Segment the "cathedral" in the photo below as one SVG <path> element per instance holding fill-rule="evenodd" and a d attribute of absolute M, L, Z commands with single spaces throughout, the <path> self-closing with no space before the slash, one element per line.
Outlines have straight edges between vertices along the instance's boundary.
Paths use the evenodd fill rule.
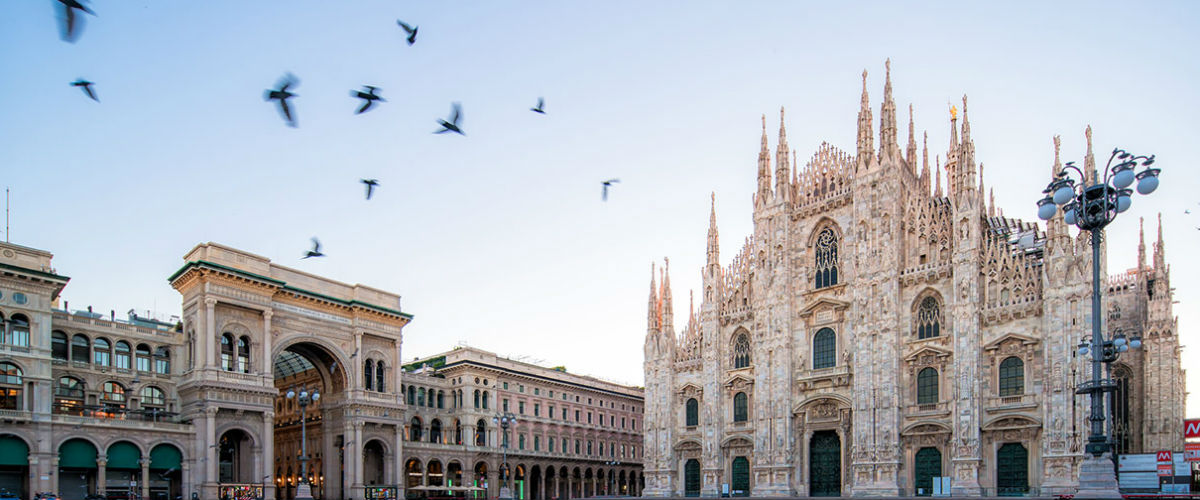
<path fill-rule="evenodd" d="M 1077 352 L 1091 328 L 1091 246 L 1089 235 L 1067 226 L 1060 212 L 1044 226 L 1004 216 L 984 187 L 982 164 L 977 163 L 964 95 L 961 111 L 950 109 L 950 144 L 931 169 L 927 139 L 919 154 L 910 105 L 907 144 L 901 148 L 889 64 L 876 138 L 864 71 L 856 150 L 852 154 L 823 143 L 804 166 L 790 153 L 781 109 L 779 136 L 772 156 L 764 119 L 753 214 L 754 229 L 730 263 L 720 261 L 714 196 L 699 303 L 676 331 L 668 269 L 652 270 L 645 344 L 645 496 L 860 496 L 929 495 L 936 484 L 956 496 L 1074 493 L 1077 489 L 1088 425 L 1089 402 L 1074 389 L 1091 376 L 1091 358 Z M 1117 453 L 1141 453 L 1181 447 L 1185 388 L 1160 218 L 1157 240 L 1148 256 L 1143 232 L 1135 267 L 1106 276 L 1102 318 L 1105 334 L 1142 338 L 1143 347 L 1125 352 L 1110 368 L 1117 385 L 1108 421 Z M 1095 170 L 1089 127 L 1084 170 Z M 1053 171 L 1060 171 L 1059 139 L 1055 137 Z"/>

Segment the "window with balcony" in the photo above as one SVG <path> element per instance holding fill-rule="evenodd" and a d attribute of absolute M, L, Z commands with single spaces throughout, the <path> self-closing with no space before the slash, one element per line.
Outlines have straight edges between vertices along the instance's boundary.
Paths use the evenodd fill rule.
<path fill-rule="evenodd" d="M 59 378 L 55 387 L 55 399 L 54 412 L 59 414 L 78 415 L 82 415 L 85 401 L 85 387 L 82 381 L 76 378 L 68 376 L 64 376 Z"/>
<path fill-rule="evenodd" d="M 28 347 L 30 340 L 29 334 L 30 328 L 28 318 L 22 314 L 14 314 L 8 321 L 8 333 L 5 339 L 5 343 L 18 347 Z"/>
<path fill-rule="evenodd" d="M 161 346 L 155 349 L 154 355 L 155 373 L 160 374 L 170 374 L 170 352 L 168 348 L 164 346 Z"/>
<path fill-rule="evenodd" d="M 375 390 L 379 392 L 386 392 L 385 371 L 385 366 L 384 361 L 380 360 L 376 362 L 375 372 Z M 442 408 L 441 399 L 441 393 L 439 390 L 438 403 L 438 407 Z"/>
<path fill-rule="evenodd" d="M 813 338 L 813 369 L 833 368 L 836 364 L 836 336 L 833 330 L 828 328 L 821 328 Z"/>
<path fill-rule="evenodd" d="M 96 415 L 105 418 L 124 418 L 126 407 L 126 389 L 120 384 L 116 382 L 110 381 L 102 385 L 101 399 L 102 411 Z"/>
<path fill-rule="evenodd" d="M 1000 363 L 999 382 L 999 390 L 1000 396 L 1005 397 L 1019 396 L 1024 394 L 1024 362 L 1019 358 L 1014 356 L 1005 359 Z"/>
<path fill-rule="evenodd" d="M 61 331 L 52 332 L 51 352 L 53 360 L 62 361 L 69 361 L 69 347 L 67 334 Z M 87 359 L 85 356 L 85 362 Z"/>
<path fill-rule="evenodd" d="M 234 371 L 234 358 L 235 354 L 234 349 L 234 342 L 233 335 L 229 333 L 224 333 L 221 338 L 220 350 L 221 364 L 222 370 L 229 371 Z"/>
<path fill-rule="evenodd" d="M 250 339 L 246 336 L 242 336 L 238 339 L 237 348 L 237 361 L 238 359 L 237 371 L 244 373 L 250 373 Z"/>
<path fill-rule="evenodd" d="M 938 374 L 937 370 L 931 367 L 926 367 L 918 372 L 917 389 L 917 403 L 920 405 L 932 405 L 937 403 L 939 398 L 938 391 Z"/>
<path fill-rule="evenodd" d="M 6 362 L 0 362 L 0 409 L 11 410 L 22 410 L 22 403 L 23 371 L 14 364 Z"/>

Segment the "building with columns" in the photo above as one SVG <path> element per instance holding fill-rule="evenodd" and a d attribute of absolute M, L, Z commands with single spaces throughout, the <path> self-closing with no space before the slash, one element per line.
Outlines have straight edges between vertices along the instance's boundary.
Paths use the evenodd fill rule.
<path fill-rule="evenodd" d="M 403 328 L 413 317 L 401 311 L 399 295 L 361 285 L 350 285 L 282 266 L 264 257 L 211 242 L 195 246 L 168 281 L 182 296 L 181 314 L 170 321 L 157 321 L 130 311 L 125 319 L 86 310 L 70 310 L 59 296 L 70 279 L 52 268 L 50 252 L 0 242 L 0 489 L 31 500 L 36 492 L 56 492 L 66 500 L 81 500 L 88 494 L 134 493 L 149 499 L 220 498 L 233 487 L 262 492 L 263 499 L 294 499 L 300 479 L 307 476 L 317 499 L 364 499 L 380 486 L 402 496 L 496 496 L 499 491 L 499 475 L 507 455 L 522 499 L 568 498 L 605 493 L 635 494 L 640 488 L 642 390 L 510 359 L 465 346 L 400 367 Z M 492 417 L 506 409 L 516 415 L 507 452 Z M 285 394 L 305 390 L 322 396 L 305 407 Z M 309 460 L 301 465 L 303 421 Z"/>
<path fill-rule="evenodd" d="M 1090 359 L 1077 358 L 1076 347 L 1091 329 L 1091 253 L 1089 236 L 1069 228 L 1059 213 L 1044 226 L 1004 216 L 984 184 L 983 165 L 977 162 L 965 98 L 949 115 L 950 142 L 931 165 L 927 139 L 919 150 L 910 105 L 907 143 L 903 148 L 888 65 L 876 138 L 865 73 L 854 154 L 823 143 L 804 165 L 789 150 L 782 109 L 775 152 L 770 151 L 764 116 L 753 209 L 754 228 L 730 263 L 720 260 L 714 195 L 700 300 L 676 330 L 669 270 L 652 271 L 645 342 L 646 416 L 646 496 L 716 496 L 724 491 L 755 496 L 892 495 L 929 494 L 934 477 L 951 477 L 954 496 L 1073 493 L 1077 488 L 1087 429 L 1088 399 L 1074 396 L 1076 385 L 1090 378 Z M 1157 240 L 1149 253 L 1143 236 L 1134 267 L 1107 277 L 1102 328 L 1110 335 L 1141 336 L 1144 348 L 1124 353 L 1112 369 L 1119 386 L 1112 412 L 1118 452 L 1140 453 L 1181 447 L 1185 392 L 1179 341 L 1160 220 Z M 1062 169 L 1058 136 L 1046 156 L 1046 175 Z M 1090 127 L 1080 142 L 1087 170 L 1095 167 Z"/>

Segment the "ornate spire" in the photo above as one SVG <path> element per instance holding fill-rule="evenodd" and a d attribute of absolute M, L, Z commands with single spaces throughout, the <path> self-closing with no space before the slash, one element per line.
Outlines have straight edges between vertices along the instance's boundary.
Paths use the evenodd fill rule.
<path fill-rule="evenodd" d="M 1086 185 L 1092 185 L 1095 181 L 1097 173 L 1095 171 L 1096 166 L 1093 152 L 1092 131 L 1090 124 L 1085 129 L 1086 144 L 1087 146 L 1084 167 L 1085 181 Z"/>
<path fill-rule="evenodd" d="M 787 143 L 785 126 L 784 121 L 784 109 L 782 106 L 780 112 L 780 118 L 779 143 L 777 144 L 776 161 L 776 190 L 775 194 L 777 198 L 786 201 L 790 190 L 789 177 L 790 164 L 789 159 L 789 148 Z"/>
<path fill-rule="evenodd" d="M 921 180 L 925 188 L 926 194 L 930 193 L 930 180 L 931 182 L 930 173 L 930 169 L 928 161 L 928 134 L 926 130 L 923 134 L 922 161 Z"/>
<path fill-rule="evenodd" d="M 1144 270 L 1146 265 L 1146 250 L 1144 232 L 1144 218 L 1139 216 L 1139 234 L 1138 257 L 1138 267 L 1139 271 Z"/>
<path fill-rule="evenodd" d="M 872 124 L 872 115 L 869 103 L 869 97 L 866 85 L 867 72 L 864 68 L 862 75 L 863 84 L 860 110 L 858 118 L 857 157 L 859 167 L 868 167 L 874 156 L 874 150 Z"/>
<path fill-rule="evenodd" d="M 1165 257 L 1165 244 L 1163 236 L 1162 221 L 1161 211 L 1158 214 L 1157 241 L 1154 251 L 1154 266 L 1156 271 L 1161 272 L 1166 272 Z"/>
<path fill-rule="evenodd" d="M 651 264 L 651 274 L 650 291 L 648 305 L 648 332 L 656 332 L 660 331 L 659 312 L 659 307 L 655 277 L 655 266 L 653 262 Z"/>
<path fill-rule="evenodd" d="M 940 198 L 943 196 L 941 176 L 942 169 L 940 163 L 940 154 L 935 157 L 936 168 L 935 189 L 935 197 Z"/>
<path fill-rule="evenodd" d="M 898 155 L 897 132 L 897 123 L 895 105 L 892 96 L 892 85 L 890 77 L 890 59 L 885 61 L 885 81 L 883 101 L 881 105 L 880 153 L 879 155 L 881 159 L 886 157 L 894 159 Z"/>
<path fill-rule="evenodd" d="M 1058 174 L 1062 169 L 1061 156 L 1060 157 L 1061 142 L 1061 138 L 1058 134 L 1053 137 L 1054 149 L 1054 162 L 1052 167 L 1051 178 L 1056 178 Z"/>
<path fill-rule="evenodd" d="M 762 130 L 761 147 L 758 162 L 758 194 L 756 199 L 756 203 L 766 203 L 770 200 L 771 192 L 770 154 L 769 152 L 765 120 L 765 113 L 762 117 Z"/>
<path fill-rule="evenodd" d="M 917 147 L 915 141 L 915 135 L 913 113 L 913 106 L 910 102 L 909 109 L 909 114 L 908 141 L 906 153 L 906 161 L 911 172 L 916 173 L 916 153 Z"/>
<path fill-rule="evenodd" d="M 947 188 L 948 194 L 953 195 L 955 192 L 955 180 L 958 174 L 957 161 L 959 145 L 957 117 L 958 111 L 956 107 L 952 105 L 950 108 L 951 119 L 950 124 L 950 142 L 947 157 L 946 171 L 947 175 Z"/>
<path fill-rule="evenodd" d="M 989 190 L 989 195 L 988 216 L 995 216 L 995 206 L 994 187 Z"/>
<path fill-rule="evenodd" d="M 719 267 L 719 238 L 715 210 L 715 192 L 711 193 L 710 225 L 708 230 L 707 257 L 707 264 L 708 268 L 707 273 L 710 278 L 716 278 Z"/>
<path fill-rule="evenodd" d="M 1048 245 L 1057 246 L 1055 238 L 1059 236 L 1065 236 L 1068 234 L 1065 222 L 1061 210 L 1055 212 L 1055 214 L 1047 223 Z M 1061 145 L 1061 137 L 1056 134 L 1053 138 L 1054 150 L 1054 162 L 1052 166 L 1052 180 L 1062 169 L 1060 153 Z"/>
<path fill-rule="evenodd" d="M 675 331 L 673 325 L 673 305 L 669 274 L 669 259 L 664 257 L 664 262 L 662 288 L 660 303 L 661 303 L 662 332 L 669 335 L 673 335 Z"/>

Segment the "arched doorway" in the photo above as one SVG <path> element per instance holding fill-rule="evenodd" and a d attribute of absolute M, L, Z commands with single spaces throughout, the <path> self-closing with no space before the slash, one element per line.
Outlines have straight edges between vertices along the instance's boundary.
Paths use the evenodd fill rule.
<path fill-rule="evenodd" d="M 529 487 L 529 494 L 526 496 L 531 500 L 542 500 L 542 485 L 543 483 L 541 475 L 542 472 L 540 466 L 535 465 L 531 467 L 530 474 L 528 481 Z"/>
<path fill-rule="evenodd" d="M 142 455 L 140 449 L 132 443 L 127 441 L 120 441 L 110 445 L 107 450 L 106 479 L 105 483 L 107 492 L 127 492 L 141 496 L 141 463 Z"/>
<path fill-rule="evenodd" d="M 916 454 L 914 464 L 914 478 L 915 494 L 918 496 L 928 496 L 932 494 L 932 482 L 934 477 L 940 477 L 942 474 L 942 458 L 941 453 L 937 448 L 929 447 L 919 449 Z"/>
<path fill-rule="evenodd" d="M 406 489 L 418 487 L 423 485 L 423 468 L 421 462 L 414 458 L 407 461 L 405 465 L 405 474 L 406 480 L 405 485 Z"/>
<path fill-rule="evenodd" d="M 446 476 L 447 486 L 456 487 L 460 487 L 464 486 L 463 481 L 463 476 L 462 465 L 456 461 L 452 461 L 447 464 L 447 471 Z"/>
<path fill-rule="evenodd" d="M 342 362 L 325 347 L 312 342 L 298 342 L 281 349 L 271 362 L 276 390 L 273 435 L 274 466 L 267 470 L 290 471 L 275 481 L 282 491 L 276 493 L 278 500 L 290 500 L 294 498 L 301 483 L 307 479 L 313 498 L 330 498 L 345 497 L 348 486 L 341 482 L 346 458 L 364 458 L 363 480 L 366 485 L 371 478 L 383 482 L 383 447 L 377 442 L 373 451 L 370 443 L 354 445 L 353 439 L 337 433 L 327 433 L 325 422 L 336 415 L 326 408 L 335 407 L 343 395 L 347 376 Z M 302 464 L 301 458 L 306 449 L 308 459 Z"/>
<path fill-rule="evenodd" d="M 482 490 L 473 490 L 473 498 L 487 498 L 490 492 L 488 489 L 488 465 L 484 462 L 477 462 L 474 467 L 474 474 L 473 487 L 484 489 Z"/>
<path fill-rule="evenodd" d="M 442 463 L 437 460 L 431 460 L 428 465 L 427 472 L 427 480 L 426 484 L 429 486 L 433 486 L 440 487 L 444 485 L 444 473 Z"/>
<path fill-rule="evenodd" d="M 840 496 L 841 478 L 841 448 L 840 439 L 836 431 L 825 430 L 814 432 L 809 444 L 809 462 L 810 496 Z"/>
<path fill-rule="evenodd" d="M 59 491 L 65 500 L 81 500 L 88 494 L 97 493 L 104 494 L 96 490 L 97 482 L 97 466 L 98 450 L 92 443 L 84 439 L 77 438 L 66 441 L 59 446 L 59 468 L 58 472 L 59 486 Z"/>
<path fill-rule="evenodd" d="M 700 497 L 701 485 L 700 464 L 697 459 L 690 459 L 685 463 L 684 472 L 684 497 Z"/>
<path fill-rule="evenodd" d="M 512 493 L 514 498 L 518 500 L 528 500 L 528 494 L 526 480 L 525 468 L 524 464 L 518 464 L 513 468 L 514 474 L 512 484 Z"/>
<path fill-rule="evenodd" d="M 618 487 L 618 495 L 629 495 L 626 481 L 626 471 L 622 470 L 619 474 Z"/>
<path fill-rule="evenodd" d="M 240 429 L 232 429 L 222 434 L 218 441 L 218 482 L 226 484 L 253 483 L 251 469 L 253 460 L 252 447 L 252 441 L 249 435 Z"/>
<path fill-rule="evenodd" d="M 1021 443 L 1004 443 L 997 452 L 997 494 L 1003 496 L 1018 496 L 1027 494 L 1029 490 L 1028 479 L 1028 451 Z"/>
<path fill-rule="evenodd" d="M 385 451 L 379 440 L 371 440 L 364 446 L 363 453 L 363 480 L 365 485 L 380 485 L 385 484 L 385 471 L 384 467 L 385 463 Z"/>
<path fill-rule="evenodd" d="M 182 461 L 182 454 L 178 448 L 170 444 L 160 444 L 151 449 L 150 456 L 150 476 L 148 480 L 150 484 L 150 500 L 172 500 L 181 495 Z"/>
<path fill-rule="evenodd" d="M 731 496 L 749 496 L 750 490 L 750 481 L 749 460 L 744 456 L 739 456 L 734 458 L 731 464 Z"/>
<path fill-rule="evenodd" d="M 2 435 L 0 439 L 0 492 L 6 492 L 14 494 L 21 498 L 29 498 L 27 481 L 29 465 L 28 459 L 29 451 L 27 443 L 22 439 L 14 435 Z M 87 484 L 83 484 L 85 495 Z"/>

